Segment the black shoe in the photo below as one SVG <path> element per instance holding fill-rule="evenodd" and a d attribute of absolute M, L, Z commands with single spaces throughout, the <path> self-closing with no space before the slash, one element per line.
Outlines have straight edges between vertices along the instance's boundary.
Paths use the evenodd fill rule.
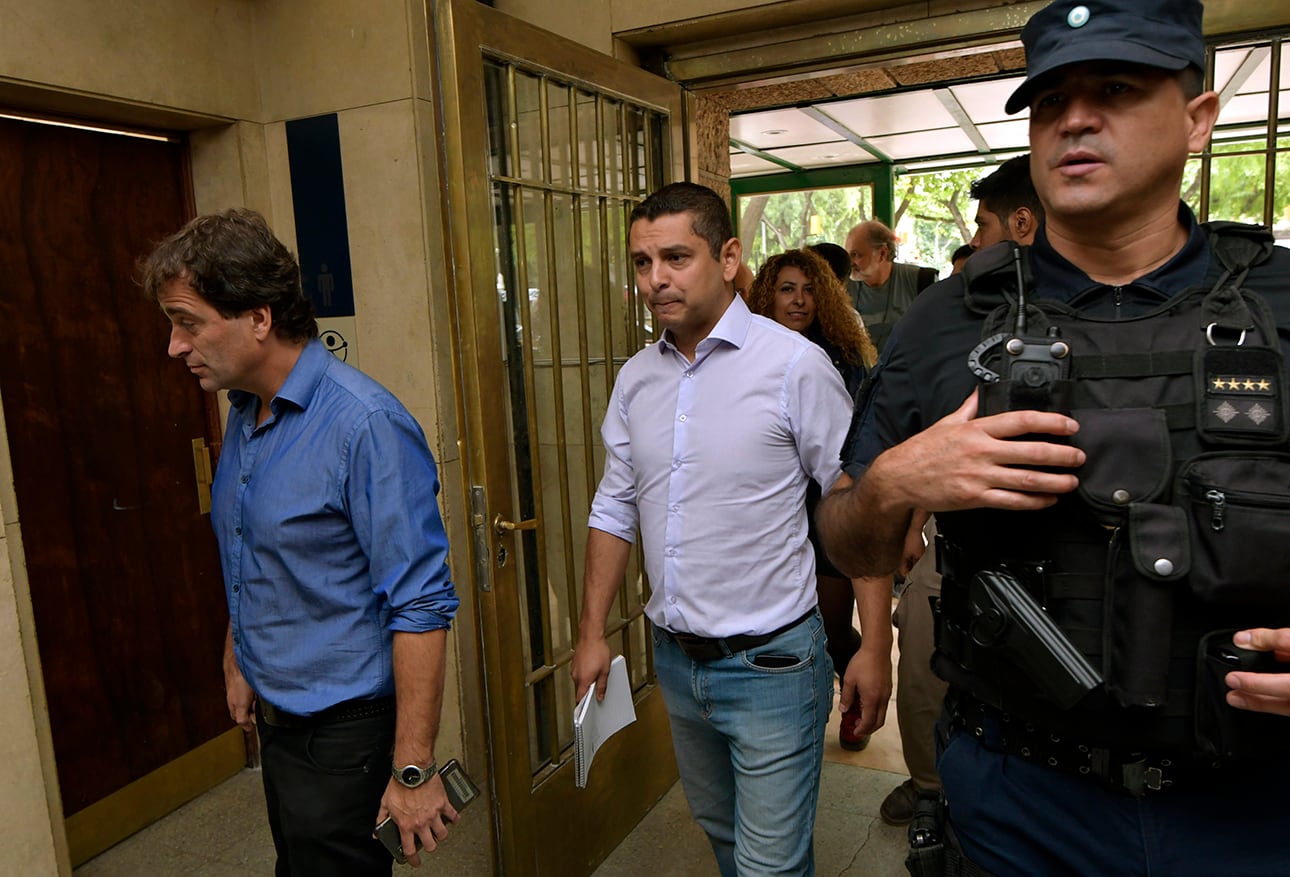
<path fill-rule="evenodd" d="M 906 825 L 912 821 L 914 814 L 914 809 L 918 796 L 918 789 L 913 780 L 909 779 L 900 784 L 887 795 L 880 806 L 880 815 L 885 823 L 895 826 Z"/>

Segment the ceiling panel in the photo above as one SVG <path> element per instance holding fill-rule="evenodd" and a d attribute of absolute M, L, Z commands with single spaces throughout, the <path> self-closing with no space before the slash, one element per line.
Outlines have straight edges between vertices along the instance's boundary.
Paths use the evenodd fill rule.
<path fill-rule="evenodd" d="M 738 151 L 730 156 L 731 173 L 734 177 L 769 174 L 787 171 L 787 169 L 758 157 Z"/>
<path fill-rule="evenodd" d="M 1014 149 L 1024 151 L 1029 148 L 1029 120 L 1024 116 L 1018 119 L 981 125 L 979 130 L 993 151 Z"/>
<path fill-rule="evenodd" d="M 1024 77 L 1011 77 L 1007 79 L 955 85 L 949 88 L 972 121 L 978 125 L 1028 117 L 1028 110 L 1014 116 L 1009 116 L 1004 109 L 1005 103 L 1015 89 L 1024 81 Z"/>
<path fill-rule="evenodd" d="M 1239 94 L 1232 98 L 1219 112 L 1218 126 L 1266 121 L 1268 113 L 1268 96 L 1266 92 L 1250 94 Z M 1279 97 L 1280 114 L 1283 118 L 1290 113 L 1290 108 L 1286 102 L 1290 97 L 1290 93 L 1282 91 Z"/>
<path fill-rule="evenodd" d="M 730 122 L 731 138 L 761 149 L 769 149 L 813 143 L 837 142 L 842 139 L 838 134 L 796 109 L 790 108 L 731 116 Z"/>
<path fill-rule="evenodd" d="M 1251 50 L 1243 48 L 1217 51 L 1215 55 L 1214 70 L 1215 89 L 1221 92 L 1250 54 Z M 1253 71 L 1241 87 L 1240 91 L 1266 90 L 1268 79 L 1268 65 L 1264 63 Z"/>
<path fill-rule="evenodd" d="M 842 141 L 837 143 L 809 145 L 775 150 L 768 152 L 799 167 L 812 168 L 872 162 L 879 160 L 870 153 L 847 141 Z"/>
<path fill-rule="evenodd" d="M 977 152 L 976 147 L 966 133 L 958 128 L 947 128 L 933 131 L 919 131 L 871 139 L 872 144 L 897 162 L 929 156 Z"/>
<path fill-rule="evenodd" d="M 893 95 L 836 102 L 819 105 L 821 109 L 859 135 L 867 139 L 910 131 L 943 128 L 955 125 L 955 121 L 930 89 Z"/>

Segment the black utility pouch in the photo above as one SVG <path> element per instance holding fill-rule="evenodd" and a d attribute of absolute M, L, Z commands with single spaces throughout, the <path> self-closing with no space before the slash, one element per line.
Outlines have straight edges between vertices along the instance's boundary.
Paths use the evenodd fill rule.
<path fill-rule="evenodd" d="M 1191 589 L 1201 600 L 1224 606 L 1258 608 L 1264 610 L 1290 609 L 1290 566 L 1285 559 L 1290 540 L 1290 454 L 1249 452 L 1217 452 L 1197 456 L 1179 468 L 1175 493 L 1176 501 L 1184 506 L 1190 518 L 1192 549 Z"/>
<path fill-rule="evenodd" d="M 1076 473 L 1079 477 L 1078 494 L 1102 525 L 1121 526 L 1131 504 L 1149 502 L 1161 497 L 1169 486 L 1172 458 L 1168 427 L 1162 410 L 1148 408 L 1076 409 L 1071 414 L 1081 427 L 1072 438 L 1072 444 L 1086 452 L 1086 462 Z"/>
<path fill-rule="evenodd" d="M 1191 570 L 1186 514 L 1178 507 L 1154 503 L 1131 505 L 1126 538 L 1118 538 L 1111 555 L 1111 583 L 1105 603 L 1104 646 L 1107 691 L 1121 706 L 1164 707 L 1169 694 L 1168 675 L 1176 591 Z"/>
<path fill-rule="evenodd" d="M 1197 744 L 1205 755 L 1216 758 L 1238 758 L 1264 755 L 1284 751 L 1285 740 L 1290 731 L 1290 717 L 1251 712 L 1230 706 L 1225 699 L 1229 689 L 1225 680 L 1227 674 L 1233 671 L 1290 673 L 1290 664 L 1277 661 L 1271 652 L 1255 652 L 1234 646 L 1231 639 L 1236 629 L 1223 629 L 1206 634 L 1200 641 L 1196 690 L 1195 733 Z"/>

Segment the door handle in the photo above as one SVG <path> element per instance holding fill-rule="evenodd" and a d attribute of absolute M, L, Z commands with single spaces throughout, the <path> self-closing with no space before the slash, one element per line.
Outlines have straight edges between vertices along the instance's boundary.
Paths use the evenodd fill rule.
<path fill-rule="evenodd" d="M 514 531 L 536 530 L 538 523 L 536 518 L 514 522 L 504 519 L 499 512 L 495 517 L 493 521 L 493 527 L 497 535 L 501 536 Z"/>
<path fill-rule="evenodd" d="M 213 475 L 209 450 L 203 438 L 192 439 L 192 448 L 199 513 L 206 514 L 211 511 L 211 487 L 213 480 Z"/>

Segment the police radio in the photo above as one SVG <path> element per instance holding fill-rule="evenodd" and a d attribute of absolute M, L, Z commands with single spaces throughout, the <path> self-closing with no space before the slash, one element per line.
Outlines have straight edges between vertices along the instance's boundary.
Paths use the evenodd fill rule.
<path fill-rule="evenodd" d="M 1017 279 L 1017 310 L 1013 331 L 995 334 L 985 339 L 971 351 L 968 360 L 969 369 L 981 381 L 980 414 L 984 416 L 1014 410 L 1052 411 L 1070 414 L 1069 383 L 1071 366 L 1070 345 L 1060 337 L 1060 328 L 1051 325 L 1043 337 L 1027 334 L 1026 287 L 1020 248 L 1014 241 L 1012 245 L 1013 262 Z M 983 362 L 984 355 L 997 347 L 1002 347 L 999 371 L 992 369 Z"/>

